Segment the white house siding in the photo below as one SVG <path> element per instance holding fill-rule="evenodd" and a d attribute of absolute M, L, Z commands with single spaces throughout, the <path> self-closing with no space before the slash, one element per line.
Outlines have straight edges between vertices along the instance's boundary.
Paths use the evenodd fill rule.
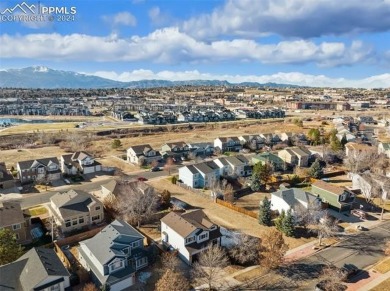
<path fill-rule="evenodd" d="M 91 260 L 94 265 L 98 270 L 101 275 L 103 275 L 104 269 L 103 271 L 103 267 L 93 254 L 91 253 L 86 245 L 82 243 L 80 243 L 80 247 L 79 248 L 83 250 L 84 253 L 88 256 L 89 260 Z M 91 269 L 82 256 L 81 252 L 79 252 L 79 260 L 83 267 L 88 271 Z"/>
<path fill-rule="evenodd" d="M 117 291 L 123 290 L 127 288 L 128 288 L 134 284 L 134 278 L 135 277 L 131 276 L 130 277 L 117 283 L 110 286 L 110 290 L 115 291 L 119 290 Z"/>
<path fill-rule="evenodd" d="M 280 213 L 281 213 L 283 209 L 286 213 L 290 208 L 290 205 L 284 200 L 279 197 L 276 196 L 271 194 L 271 210 L 276 211 L 277 211 Z"/>
<path fill-rule="evenodd" d="M 183 183 L 190 187 L 193 187 L 200 186 L 198 185 L 195 186 L 194 180 L 194 174 L 186 167 L 183 167 L 179 168 L 179 179 L 183 181 Z"/>
<path fill-rule="evenodd" d="M 172 247 L 178 251 L 180 258 L 190 265 L 191 261 L 190 255 L 185 246 L 185 239 L 165 224 L 166 223 L 161 222 L 161 226 L 162 240 L 165 244 Z M 166 237 L 164 233 L 166 233 L 168 237 Z M 164 240 L 167 239 L 167 241 Z"/>

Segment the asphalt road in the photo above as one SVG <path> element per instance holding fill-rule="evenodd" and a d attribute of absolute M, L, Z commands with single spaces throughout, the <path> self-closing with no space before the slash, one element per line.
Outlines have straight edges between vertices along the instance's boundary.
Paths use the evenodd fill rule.
<path fill-rule="evenodd" d="M 387 240 L 390 240 L 390 220 L 389 222 L 385 222 L 374 228 L 354 235 L 347 236 L 338 244 L 299 261 L 292 265 L 294 266 L 286 267 L 285 274 L 298 280 L 312 280 L 304 289 L 307 290 L 314 290 L 314 285 L 319 281 L 318 277 L 321 273 L 323 267 L 330 264 L 340 268 L 345 264 L 353 264 L 361 270 L 368 268 L 380 260 L 384 255 L 383 248 Z M 367 272 L 362 271 L 352 279 L 351 277 L 351 282 L 355 282 L 367 276 Z"/>

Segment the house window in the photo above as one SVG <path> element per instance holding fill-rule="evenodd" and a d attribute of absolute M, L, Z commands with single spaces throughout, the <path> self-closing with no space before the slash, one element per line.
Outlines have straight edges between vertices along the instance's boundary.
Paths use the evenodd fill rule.
<path fill-rule="evenodd" d="M 85 218 L 81 217 L 79 219 L 79 224 L 83 224 L 84 223 L 84 219 Z"/>
<path fill-rule="evenodd" d="M 44 168 L 42 167 L 40 168 L 39 169 L 38 167 L 37 172 L 42 174 L 43 172 L 44 174 Z"/>
<path fill-rule="evenodd" d="M 70 221 L 66 221 L 65 223 L 65 227 L 70 227 L 71 226 L 71 222 Z"/>
<path fill-rule="evenodd" d="M 194 237 L 190 237 L 186 239 L 186 243 L 190 243 L 195 241 L 195 237 L 193 236 Z"/>
<path fill-rule="evenodd" d="M 19 234 L 16 233 L 15 236 L 16 240 L 19 240 L 20 236 L 19 238 Z"/>
<path fill-rule="evenodd" d="M 204 234 L 199 235 L 198 240 L 203 240 L 207 238 L 208 238 L 208 233 L 204 233 Z"/>
<path fill-rule="evenodd" d="M 78 224 L 77 219 L 75 219 L 72 221 L 72 225 L 77 225 Z"/>
<path fill-rule="evenodd" d="M 101 209 L 101 208 L 102 207 L 98 206 L 94 209 L 97 211 Z"/>
<path fill-rule="evenodd" d="M 110 264 L 110 270 L 113 271 L 119 269 L 123 267 L 123 261 L 121 260 L 119 261 L 117 261 Z"/>
<path fill-rule="evenodd" d="M 21 228 L 21 224 L 14 224 L 13 226 L 12 224 L 12 229 L 15 230 L 17 230 Z"/>
<path fill-rule="evenodd" d="M 60 289 L 60 283 L 50 286 L 50 291 L 59 291 Z"/>
<path fill-rule="evenodd" d="M 92 216 L 92 221 L 95 221 L 100 219 L 100 215 L 96 215 L 98 216 Z"/>
<path fill-rule="evenodd" d="M 137 269 L 146 265 L 147 263 L 147 259 L 148 258 L 144 257 L 143 258 L 136 260 L 136 267 Z"/>
<path fill-rule="evenodd" d="M 131 243 L 131 247 L 134 248 L 136 248 L 140 246 L 140 241 L 136 241 L 136 242 Z"/>
<path fill-rule="evenodd" d="M 129 254 L 129 252 L 130 248 L 126 247 L 128 248 L 124 248 L 122 251 L 124 252 L 122 253 Z"/>

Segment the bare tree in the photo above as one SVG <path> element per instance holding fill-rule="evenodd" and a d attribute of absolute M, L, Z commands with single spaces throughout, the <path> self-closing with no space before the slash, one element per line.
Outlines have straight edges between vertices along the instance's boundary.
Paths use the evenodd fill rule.
<path fill-rule="evenodd" d="M 229 183 L 228 183 L 225 188 L 223 193 L 224 197 L 224 200 L 230 202 L 234 202 L 234 191 L 233 186 Z"/>
<path fill-rule="evenodd" d="M 83 288 L 82 291 L 96 291 L 100 290 L 94 285 L 96 284 L 91 283 L 87 283 Z"/>
<path fill-rule="evenodd" d="M 204 284 L 207 285 L 208 290 L 213 290 L 219 285 L 223 284 L 221 281 L 222 269 L 228 265 L 228 259 L 225 252 L 222 248 L 217 245 L 210 245 L 206 250 L 200 253 L 198 262 L 194 263 L 192 275 L 196 284 L 200 285 Z"/>
<path fill-rule="evenodd" d="M 311 230 L 316 232 L 318 236 L 318 244 L 320 247 L 322 243 L 322 239 L 327 238 L 334 236 L 335 232 L 336 232 L 338 227 L 337 225 L 337 221 L 333 219 L 325 212 L 322 217 L 318 220 L 316 224 L 312 224 L 313 228 Z"/>
<path fill-rule="evenodd" d="M 363 151 L 358 154 L 355 152 L 353 152 L 344 158 L 344 164 L 348 169 L 350 172 L 355 173 L 361 173 L 365 171 L 370 169 L 375 163 L 378 160 L 379 156 L 376 152 L 372 151 Z"/>
<path fill-rule="evenodd" d="M 288 248 L 288 247 L 284 240 L 282 233 L 277 230 L 273 228 L 271 228 L 265 232 L 261 242 L 260 251 L 260 262 L 265 268 L 269 269 L 273 269 L 279 266 L 283 261 L 284 256 Z"/>
<path fill-rule="evenodd" d="M 144 156 L 140 156 L 138 159 L 138 166 L 142 167 L 145 166 L 146 162 L 146 160 Z"/>
<path fill-rule="evenodd" d="M 177 270 L 178 266 L 179 266 L 180 262 L 177 256 L 178 256 L 178 252 L 176 250 L 172 252 L 167 252 L 163 253 L 161 260 L 162 260 L 162 265 L 164 270 L 178 271 Z"/>
<path fill-rule="evenodd" d="M 155 290 L 158 291 L 164 291 L 168 290 L 177 291 L 183 291 L 188 290 L 190 289 L 190 285 L 188 281 L 183 275 L 181 272 L 176 272 L 172 270 L 167 269 L 164 274 L 157 282 L 155 286 Z"/>
<path fill-rule="evenodd" d="M 324 290 L 331 291 L 336 291 L 341 290 L 340 287 L 342 284 L 342 272 L 339 271 L 341 270 L 331 266 L 326 266 L 322 271 L 320 276 L 323 281 L 321 281 L 323 286 L 322 286 Z"/>
<path fill-rule="evenodd" d="M 170 175 L 172 168 L 174 164 L 173 158 L 169 157 L 168 157 L 164 166 L 164 170 L 167 171 L 168 171 L 168 175 Z"/>
<path fill-rule="evenodd" d="M 117 195 L 114 204 L 114 208 L 116 211 L 118 217 L 127 221 L 132 224 L 136 224 L 139 227 L 143 222 L 148 220 L 155 214 L 157 206 L 158 199 L 158 195 L 156 194 L 155 189 L 149 186 L 142 182 L 119 181 L 117 187 Z"/>
<path fill-rule="evenodd" d="M 244 233 L 239 233 L 235 238 L 235 244 L 233 248 L 229 250 L 229 255 L 235 260 L 239 263 L 244 265 L 251 264 L 258 264 L 260 257 L 260 251 L 261 241 L 259 238 L 250 236 Z"/>

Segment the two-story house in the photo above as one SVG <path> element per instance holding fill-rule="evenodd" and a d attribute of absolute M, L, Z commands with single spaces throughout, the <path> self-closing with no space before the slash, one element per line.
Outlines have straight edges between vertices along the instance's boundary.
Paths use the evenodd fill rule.
<path fill-rule="evenodd" d="M 149 144 L 142 144 L 144 145 L 140 145 L 132 146 L 127 149 L 127 161 L 130 163 L 136 164 L 140 164 L 140 160 L 142 160 L 143 159 L 142 163 L 149 164 L 153 162 L 153 161 L 157 161 L 161 160 L 161 154 L 157 151 L 152 148 Z"/>
<path fill-rule="evenodd" d="M 306 167 L 308 167 L 311 154 L 311 152 L 305 148 L 303 147 L 293 147 L 289 148 L 286 148 L 278 152 L 278 156 L 285 162 L 293 166 Z"/>
<path fill-rule="evenodd" d="M 190 152 L 195 154 L 195 156 L 209 156 L 213 155 L 214 151 L 214 147 L 212 143 L 204 142 L 202 143 L 192 143 L 188 144 L 190 151 Z"/>
<path fill-rule="evenodd" d="M 189 145 L 182 141 L 177 142 L 167 143 L 162 146 L 161 151 L 164 157 L 171 157 L 176 160 L 187 158 L 190 151 Z"/>
<path fill-rule="evenodd" d="M 180 258 L 185 262 L 190 265 L 197 260 L 198 255 L 212 244 L 220 245 L 221 241 L 221 234 L 219 226 L 213 223 L 205 214 L 202 210 L 198 209 L 180 213 L 172 212 L 165 216 L 161 220 L 161 238 L 163 243 L 167 248 L 171 248 L 177 250 Z"/>
<path fill-rule="evenodd" d="M 246 135 L 238 137 L 240 140 L 242 145 L 251 150 L 254 151 L 262 149 L 265 145 L 265 139 L 261 137 L 258 135 Z"/>
<path fill-rule="evenodd" d="M 58 160 L 55 156 L 50 158 L 37 159 L 35 160 L 21 161 L 17 163 L 18 178 L 19 178 L 22 184 L 27 183 L 34 181 L 38 181 L 42 180 L 49 181 L 53 181 L 61 179 L 61 171 Z"/>
<path fill-rule="evenodd" d="M 101 223 L 104 219 L 104 215 L 103 204 L 91 194 L 80 190 L 70 190 L 66 192 L 58 192 L 50 198 L 50 210 L 53 216 L 57 226 L 61 228 L 62 232 L 66 233 L 81 228 L 86 228 L 91 225 Z"/>
<path fill-rule="evenodd" d="M 0 229 L 4 228 L 12 231 L 15 235 L 18 242 L 23 244 L 31 242 L 30 226 L 30 217 L 24 215 L 19 202 L 14 202 L 8 201 L 0 202 Z"/>
<path fill-rule="evenodd" d="M 221 175 L 237 176 L 240 177 L 244 176 L 248 176 L 252 174 L 252 169 L 249 165 L 249 161 L 243 156 L 242 155 L 238 155 L 236 156 L 224 157 L 213 160 L 219 166 Z"/>
<path fill-rule="evenodd" d="M 376 153 L 377 151 L 376 147 L 373 147 L 366 144 L 357 143 L 353 142 L 350 142 L 345 145 L 345 152 L 347 157 L 359 158 L 359 156 L 363 156 L 372 155 Z"/>
<path fill-rule="evenodd" d="M 214 147 L 215 149 L 219 149 L 222 153 L 225 152 L 237 152 L 241 150 L 242 150 L 243 147 L 238 137 L 219 137 L 214 140 Z"/>
<path fill-rule="evenodd" d="M 6 165 L 4 162 L 0 162 L 0 191 L 3 189 L 8 189 L 14 187 L 15 184 L 14 179 L 12 174 L 7 170 Z"/>
<path fill-rule="evenodd" d="M 61 168 L 63 173 L 70 175 L 75 175 L 79 173 L 88 174 L 98 172 L 102 170 L 101 164 L 94 159 L 91 155 L 83 151 L 79 151 L 72 154 L 61 155 Z"/>
<path fill-rule="evenodd" d="M 70 284 L 70 275 L 53 249 L 40 247 L 36 247 L 28 251 L 22 256 L 14 262 L 0 266 L 0 290 L 13 290 L 24 291 L 39 290 L 48 291 L 52 290 L 59 291 L 69 290 Z"/>
<path fill-rule="evenodd" d="M 134 228 L 124 221 L 119 220 L 115 220 L 90 239 L 85 240 L 80 242 L 79 251 L 79 261 L 86 270 L 90 272 L 93 282 L 99 287 L 103 286 L 112 290 L 123 290 L 132 286 L 135 282 L 135 277 L 136 271 L 140 270 L 148 265 L 148 255 L 144 245 L 144 236 Z"/>
<path fill-rule="evenodd" d="M 351 192 L 344 188 L 319 180 L 312 184 L 312 193 L 317 196 L 321 198 L 323 202 L 328 204 L 330 208 L 340 212 L 350 211 L 353 207 L 355 200 L 355 194 Z"/>
<path fill-rule="evenodd" d="M 197 188 L 212 187 L 216 181 L 219 181 L 220 175 L 220 169 L 218 165 L 213 161 L 204 162 L 186 166 L 179 168 L 179 179 L 185 184 L 193 188 Z"/>
<path fill-rule="evenodd" d="M 252 164 L 254 165 L 258 163 L 260 163 L 263 165 L 267 163 L 270 163 L 273 167 L 275 171 L 284 170 L 286 167 L 285 162 L 277 155 L 273 154 L 269 152 L 264 152 L 262 153 L 255 155 L 257 156 L 252 157 Z"/>

